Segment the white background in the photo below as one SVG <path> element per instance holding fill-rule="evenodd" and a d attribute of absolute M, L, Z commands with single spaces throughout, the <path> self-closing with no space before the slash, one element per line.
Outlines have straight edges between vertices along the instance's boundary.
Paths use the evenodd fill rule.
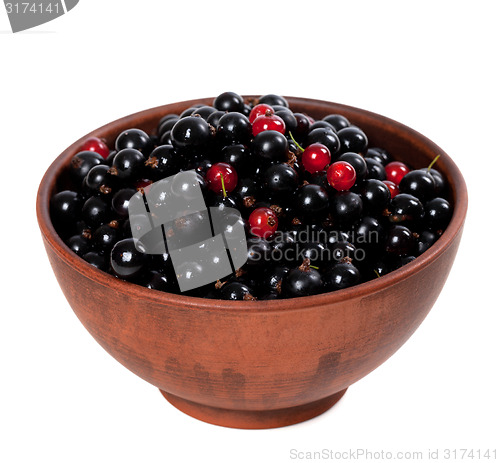
<path fill-rule="evenodd" d="M 500 460 L 498 355 L 499 351 L 498 253 L 499 91 L 498 48 L 500 41 L 495 2 L 281 1 L 211 2 L 140 0 L 84 0 L 66 16 L 28 32 L 12 35 L 3 6 L 0 10 L 1 97 L 0 102 L 1 249 L 0 398 L 0 462 L 281 462 L 291 461 L 291 449 L 308 451 L 361 449 L 395 451 L 457 448 L 496 449 Z M 432 139 L 453 157 L 466 178 L 471 198 L 462 245 L 445 288 L 427 319 L 403 348 L 379 368 L 351 388 L 334 408 L 314 420 L 286 428 L 259 431 L 229 430 L 197 421 L 172 408 L 154 387 L 136 377 L 105 353 L 79 323 L 60 291 L 45 254 L 35 217 L 35 196 L 40 179 L 52 160 L 77 138 L 99 126 L 135 111 L 179 100 L 216 95 L 228 89 L 240 93 L 277 93 L 336 101 L 380 113 L 408 125 Z"/>

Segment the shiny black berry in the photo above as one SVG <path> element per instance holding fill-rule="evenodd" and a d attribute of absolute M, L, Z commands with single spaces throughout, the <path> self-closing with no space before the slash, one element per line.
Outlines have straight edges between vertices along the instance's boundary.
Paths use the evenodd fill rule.
<path fill-rule="evenodd" d="M 323 280 L 324 288 L 328 291 L 335 291 L 353 286 L 359 283 L 362 276 L 356 266 L 348 262 L 339 262 L 328 268 L 323 276 Z"/>
<path fill-rule="evenodd" d="M 148 177 L 156 180 L 168 177 L 178 172 L 181 162 L 179 154 L 177 153 L 172 145 L 160 145 L 153 150 L 145 164 L 146 168 L 145 173 Z"/>
<path fill-rule="evenodd" d="M 84 152 L 77 153 L 71 160 L 68 168 L 70 177 L 76 185 L 80 186 L 89 171 L 93 167 L 104 163 L 105 161 L 103 157 L 99 154 L 95 152 L 91 151 L 82 151 Z"/>
<path fill-rule="evenodd" d="M 401 180 L 399 184 L 399 189 L 401 193 L 406 193 L 416 197 L 422 201 L 426 201 L 435 197 L 435 192 L 436 188 L 434 179 L 430 173 L 425 170 L 413 170 L 406 174 Z"/>
<path fill-rule="evenodd" d="M 352 152 L 348 152 L 341 155 L 338 159 L 339 161 L 343 161 L 347 162 L 353 166 L 356 172 L 356 182 L 360 182 L 367 174 L 367 165 L 363 157 L 356 153 Z"/>
<path fill-rule="evenodd" d="M 341 191 L 343 192 L 338 192 L 331 196 L 330 201 L 330 210 L 333 222 L 335 227 L 343 230 L 351 228 L 354 224 L 356 222 L 361 218 L 363 210 L 363 204 L 360 195 L 349 191 Z"/>
<path fill-rule="evenodd" d="M 283 282 L 282 291 L 283 296 L 288 297 L 300 297 L 312 295 L 319 293 L 321 291 L 322 283 L 321 275 L 318 271 L 310 266 L 308 261 L 306 260 L 302 265 L 289 271 Z"/>
<path fill-rule="evenodd" d="M 88 199 L 84 204 L 82 210 L 82 217 L 85 222 L 92 228 L 97 227 L 109 221 L 110 219 L 110 208 L 109 203 L 97 196 L 93 196 Z"/>
<path fill-rule="evenodd" d="M 115 176 L 122 181 L 129 181 L 141 178 L 145 168 L 145 163 L 146 159 L 142 153 L 135 149 L 123 149 L 117 153 L 113 160 L 113 164 L 108 174 Z"/>
<path fill-rule="evenodd" d="M 450 221 L 452 216 L 452 210 L 451 206 L 448 201 L 442 198 L 435 198 L 426 203 L 425 207 L 426 217 L 426 224 L 429 229 L 436 232 L 441 233 L 446 228 Z"/>
<path fill-rule="evenodd" d="M 365 160 L 370 159 L 372 159 L 380 163 L 385 166 L 391 160 L 389 155 L 386 150 L 384 150 L 380 148 L 374 147 L 373 147 L 366 149 Z"/>
<path fill-rule="evenodd" d="M 252 127 L 247 117 L 239 112 L 230 112 L 225 114 L 219 119 L 216 137 L 221 146 L 225 146 L 233 144 L 248 144 L 251 138 L 252 132 Z"/>
<path fill-rule="evenodd" d="M 90 251 L 83 255 L 83 259 L 93 266 L 103 271 L 107 271 L 108 267 L 108 259 L 102 255 L 96 252 L 92 251 Z"/>
<path fill-rule="evenodd" d="M 76 222 L 80 214 L 82 202 L 77 192 L 66 190 L 58 193 L 53 196 L 50 201 L 50 213 L 52 221 L 57 228 L 72 225 Z"/>
<path fill-rule="evenodd" d="M 117 138 L 115 144 L 115 150 L 120 151 L 126 149 L 133 149 L 137 150 L 147 156 L 149 155 L 153 148 L 153 144 L 148 134 L 142 130 L 138 129 L 128 129 L 120 134 Z"/>
<path fill-rule="evenodd" d="M 289 107 L 288 101 L 284 98 L 281 96 L 274 94 L 268 94 L 260 97 L 258 101 L 260 103 L 267 104 L 271 106 L 280 105 L 278 106 L 283 106 L 287 108 Z"/>
<path fill-rule="evenodd" d="M 187 116 L 187 117 L 180 119 L 174 126 L 171 131 L 172 145 L 183 153 L 188 154 L 200 153 L 207 150 L 207 147 L 210 143 L 213 137 L 211 126 L 203 118 Z"/>
<path fill-rule="evenodd" d="M 407 227 L 400 225 L 396 225 L 391 227 L 388 233 L 385 246 L 387 253 L 398 256 L 402 256 L 410 254 L 414 251 L 415 243 L 415 238 L 411 231 Z"/>
<path fill-rule="evenodd" d="M 243 98 L 239 95 L 233 92 L 224 92 L 214 99 L 213 106 L 218 110 L 226 112 L 243 112 L 244 108 L 244 102 Z"/>
<path fill-rule="evenodd" d="M 139 274 L 147 262 L 147 255 L 141 250 L 136 249 L 136 241 L 132 238 L 127 238 L 116 243 L 112 249 L 110 260 L 111 266 L 116 275 L 122 278 L 127 279 L 132 278 Z"/>
<path fill-rule="evenodd" d="M 314 143 L 320 143 L 328 148 L 332 157 L 332 160 L 336 159 L 336 155 L 340 149 L 340 143 L 339 138 L 335 132 L 330 129 L 326 128 L 317 128 L 310 131 L 308 135 L 306 140 L 305 145 L 308 146 Z"/>
<path fill-rule="evenodd" d="M 66 245 L 75 253 L 81 257 L 92 250 L 92 245 L 88 238 L 81 235 L 75 235 L 66 240 Z"/>
<path fill-rule="evenodd" d="M 217 109 L 211 106 L 201 106 L 191 113 L 191 116 L 195 116 L 197 115 L 201 117 L 206 120 L 207 120 L 210 115 L 217 111 Z"/>
<path fill-rule="evenodd" d="M 383 164 L 379 161 L 375 159 L 365 157 L 365 161 L 367 166 L 367 173 L 366 177 L 383 181 L 387 178 L 386 172 Z"/>
<path fill-rule="evenodd" d="M 348 152 L 363 153 L 366 149 L 368 145 L 368 139 L 365 133 L 360 129 L 356 127 L 351 126 L 342 129 L 337 132 L 338 137 L 340 142 L 340 152 L 343 153 Z"/>
<path fill-rule="evenodd" d="M 259 159 L 274 162 L 285 162 L 288 157 L 288 141 L 284 135 L 274 130 L 267 130 L 258 134 L 254 139 L 251 146 L 252 151 Z"/>
<path fill-rule="evenodd" d="M 308 218 L 318 218 L 325 214 L 328 210 L 330 201 L 327 192 L 320 186 L 313 184 L 307 184 L 298 188 L 295 194 L 293 202 L 295 211 L 299 217 Z"/>
<path fill-rule="evenodd" d="M 120 237 L 120 232 L 117 226 L 112 226 L 108 224 L 104 224 L 96 229 L 92 234 L 91 240 L 95 249 L 102 254 L 106 254 L 109 253 Z"/>
<path fill-rule="evenodd" d="M 382 181 L 374 179 L 368 179 L 364 182 L 361 194 L 364 209 L 366 212 L 376 216 L 380 215 L 389 207 L 391 200 L 391 194 L 389 188 Z"/>
<path fill-rule="evenodd" d="M 250 300 L 254 299 L 251 293 L 251 289 L 246 285 L 242 283 L 237 281 L 233 281 L 225 284 L 222 288 L 220 294 L 222 299 L 227 300 Z"/>
<path fill-rule="evenodd" d="M 250 267 L 263 267 L 269 264 L 270 257 L 272 248 L 270 244 L 267 240 L 260 238 L 251 238 L 247 240 L 247 265 Z"/>
<path fill-rule="evenodd" d="M 389 209 L 391 213 L 390 218 L 391 222 L 396 223 L 410 224 L 420 222 L 423 218 L 425 213 L 423 205 L 419 199 L 412 195 L 404 193 L 400 193 L 394 197 L 391 201 Z"/>
<path fill-rule="evenodd" d="M 263 174 L 262 181 L 264 187 L 271 197 L 282 197 L 293 194 L 293 193 L 297 186 L 299 181 L 299 177 L 296 171 L 287 164 L 279 163 L 270 166 Z"/>
<path fill-rule="evenodd" d="M 223 147 L 221 153 L 221 158 L 222 162 L 228 163 L 235 168 L 237 172 L 241 172 L 245 170 L 249 165 L 252 162 L 253 156 L 249 149 L 245 145 L 241 144 L 236 144 Z"/>
<path fill-rule="evenodd" d="M 341 115 L 337 114 L 331 114 L 324 117 L 323 120 L 324 121 L 328 123 L 337 131 L 350 126 L 350 124 L 349 120 L 345 117 Z"/>
<path fill-rule="evenodd" d="M 103 164 L 92 167 L 86 176 L 84 180 L 84 186 L 90 194 L 97 194 L 108 195 L 112 193 L 115 186 L 116 182 L 112 175 L 109 174 L 110 167 L 106 165 Z"/>

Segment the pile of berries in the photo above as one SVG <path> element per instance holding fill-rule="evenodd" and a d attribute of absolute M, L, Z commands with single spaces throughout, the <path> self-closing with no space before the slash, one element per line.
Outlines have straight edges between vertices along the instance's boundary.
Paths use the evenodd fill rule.
<path fill-rule="evenodd" d="M 199 265 L 188 263 L 174 270 L 169 254 L 146 254 L 137 249 L 131 226 L 139 229 L 145 225 L 128 219 L 128 202 L 137 191 L 144 191 L 152 183 L 182 171 L 194 170 L 208 207 L 238 209 L 246 225 L 248 259 L 244 266 L 223 280 L 189 291 L 187 295 L 234 300 L 264 300 L 305 296 L 343 289 L 384 275 L 410 262 L 423 253 L 439 238 L 451 219 L 452 208 L 447 199 L 447 186 L 441 174 L 432 165 L 411 167 L 395 160 L 383 148 L 370 146 L 366 134 L 341 114 L 332 114 L 316 121 L 306 114 L 294 112 L 284 98 L 273 94 L 246 100 L 232 92 L 225 92 L 215 99 L 212 106 L 198 105 L 189 108 L 180 114 L 167 114 L 159 120 L 157 131 L 152 135 L 134 127 L 119 134 L 112 148 L 99 138 L 89 138 L 70 162 L 67 172 L 70 189 L 58 192 L 51 199 L 51 215 L 55 228 L 70 249 L 92 265 L 115 276 L 156 290 L 179 293 L 178 276 L 204 271 Z M 184 220 L 176 221 L 169 233 L 191 233 L 203 220 L 193 213 Z M 185 195 L 190 185 L 176 185 Z"/>

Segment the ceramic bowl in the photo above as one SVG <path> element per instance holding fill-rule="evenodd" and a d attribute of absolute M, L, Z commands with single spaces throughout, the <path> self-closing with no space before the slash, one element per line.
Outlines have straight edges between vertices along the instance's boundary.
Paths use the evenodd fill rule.
<path fill-rule="evenodd" d="M 365 131 L 372 146 L 383 146 L 397 159 L 416 167 L 426 166 L 440 153 L 439 168 L 449 185 L 454 210 L 450 225 L 434 245 L 414 261 L 383 277 L 340 291 L 302 298 L 266 301 L 227 301 L 196 298 L 155 291 L 118 279 L 93 267 L 69 250 L 53 228 L 49 213 L 49 199 L 60 187 L 66 166 L 87 136 L 104 137 L 110 144 L 122 130 L 134 126 L 153 133 L 159 119 L 167 113 L 179 113 L 196 103 L 211 104 L 212 98 L 175 103 L 140 112 L 108 124 L 83 137 L 64 151 L 49 167 L 40 185 L 37 200 L 37 216 L 47 254 L 58 282 L 70 305 L 86 329 L 107 352 L 135 374 L 158 388 L 170 403 L 187 414 L 210 423 L 237 428 L 268 428 L 288 425 L 306 420 L 326 411 L 342 397 L 348 387 L 379 366 L 403 345 L 422 322 L 436 300 L 446 280 L 458 249 L 467 209 L 467 193 L 463 177 L 452 159 L 430 140 L 406 126 L 382 116 L 356 108 L 324 101 L 287 97 L 292 109 L 319 119 L 330 113 L 341 113 Z"/>

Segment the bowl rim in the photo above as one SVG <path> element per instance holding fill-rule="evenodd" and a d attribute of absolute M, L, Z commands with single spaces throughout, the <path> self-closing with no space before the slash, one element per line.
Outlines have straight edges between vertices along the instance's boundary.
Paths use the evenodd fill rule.
<path fill-rule="evenodd" d="M 375 293 L 404 280 L 415 274 L 432 263 L 450 247 L 462 230 L 467 212 L 468 198 L 465 181 L 459 169 L 448 154 L 428 138 L 408 126 L 376 113 L 355 107 L 323 100 L 284 96 L 292 104 L 302 105 L 307 104 L 330 110 L 333 104 L 340 112 L 344 109 L 364 117 L 374 118 L 409 138 L 418 140 L 440 156 L 440 163 L 445 164 L 452 180 L 456 198 L 452 218 L 446 230 L 430 248 L 411 262 L 398 269 L 378 278 L 342 290 L 297 298 L 249 301 L 230 301 L 181 295 L 154 290 L 120 279 L 91 265 L 70 250 L 56 232 L 50 219 L 49 202 L 57 178 L 57 174 L 65 164 L 71 153 L 75 153 L 87 137 L 99 135 L 113 124 L 124 123 L 135 123 L 142 118 L 148 118 L 154 113 L 160 114 L 173 104 L 188 107 L 194 104 L 212 102 L 213 98 L 199 98 L 159 106 L 131 114 L 104 125 L 83 136 L 63 151 L 50 165 L 43 176 L 37 193 L 36 212 L 39 225 L 44 240 L 65 263 L 84 276 L 104 286 L 151 303 L 208 311 L 249 312 L 296 311 L 364 297 Z M 255 95 L 245 95 L 244 98 L 255 98 Z"/>

